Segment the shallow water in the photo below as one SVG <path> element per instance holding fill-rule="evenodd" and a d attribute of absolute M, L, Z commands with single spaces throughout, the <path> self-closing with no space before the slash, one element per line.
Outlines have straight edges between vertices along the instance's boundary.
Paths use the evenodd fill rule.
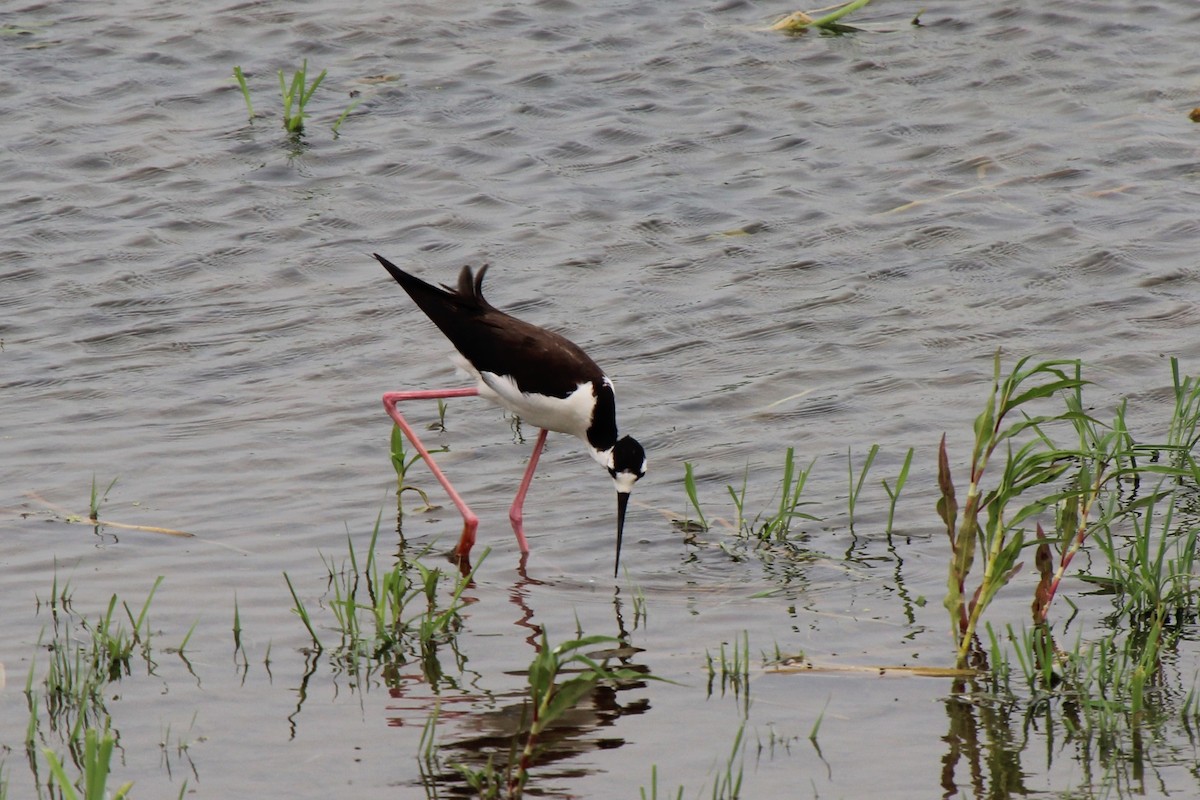
<path fill-rule="evenodd" d="M 524 3 L 282 4 L 35 3 L 10 10 L 0 30 L 0 231 L 0 498 L 6 623 L 0 742 L 11 797 L 34 793 L 25 758 L 25 675 L 46 663 L 37 644 L 54 575 L 71 582 L 75 610 L 94 619 L 114 591 L 135 607 L 163 574 L 150 614 L 158 646 L 187 645 L 193 674 L 171 654 L 113 686 L 109 706 L 123 746 L 115 776 L 142 797 L 188 796 L 419 797 L 418 739 L 437 697 L 442 705 L 438 732 L 451 761 L 478 753 L 471 741 L 518 711 L 536 625 L 558 642 L 576 633 L 631 636 L 636 664 L 672 681 L 625 688 L 576 722 L 570 749 L 534 773 L 533 786 L 552 796 L 633 797 L 652 780 L 703 794 L 730 755 L 745 697 L 706 691 L 705 655 L 747 636 L 752 654 L 803 651 L 817 663 L 945 665 L 953 661 L 944 608 L 945 540 L 933 507 L 936 442 L 944 431 L 964 460 L 995 353 L 1083 359 L 1102 418 L 1120 396 L 1150 436 L 1169 415 L 1169 355 L 1198 372 L 1197 152 L 1192 34 L 1200 14 L 1186 3 L 1141 3 L 1135 15 L 1099 2 L 1041 11 L 972 1 L 926 7 L 920 28 L 888 3 L 855 15 L 874 29 L 845 37 L 787 37 L 763 30 L 781 5 L 545 1 Z M 533 552 L 523 579 L 505 513 L 528 452 L 499 411 L 470 399 L 449 405 L 444 466 L 483 519 L 480 542 L 495 548 L 479 570 L 457 647 L 467 663 L 440 687 L 413 673 L 361 686 L 310 655 L 281 571 L 314 608 L 327 590 L 322 556 L 343 558 L 348 533 L 362 551 L 378 513 L 395 507 L 382 391 L 456 385 L 445 343 L 369 255 L 375 251 L 433 281 L 451 281 L 461 264 L 490 261 L 488 296 L 496 305 L 570 335 L 606 367 L 618 387 L 622 426 L 648 447 L 651 471 L 634 496 L 619 592 L 609 580 L 614 509 L 609 482 L 573 441 L 553 436 L 525 512 Z M 1011 748 L 1009 769 L 972 775 L 969 724 L 947 681 L 852 674 L 772 675 L 752 672 L 744 796 L 862 796 L 889 785 L 889 797 L 1056 795 L 1092 785 L 1081 760 L 1041 729 Z M 756 552 L 718 527 L 687 544 L 663 511 L 684 512 L 683 462 L 693 462 L 709 516 L 732 515 L 725 487 L 747 476 L 755 508 L 770 506 L 786 446 L 816 466 L 806 492 L 823 522 L 806 525 L 807 560 Z M 872 479 L 894 476 L 909 446 L 917 450 L 891 546 L 882 532 L 888 500 L 875 481 L 846 525 L 846 456 L 880 444 Z M 1117 790 L 1153 796 L 1195 792 L 1191 747 L 1181 735 L 1146 755 L 1155 778 L 1118 775 Z M 275 70 L 298 67 L 329 70 L 300 143 L 279 129 Z M 193 538 L 64 521 L 87 510 L 92 480 L 110 489 L 102 519 L 190 532 Z M 459 527 L 451 508 L 407 521 L 409 541 L 449 546 Z M 997 620 L 1026 620 L 1031 578 L 996 607 Z M 261 118 L 248 125 L 232 66 L 246 69 Z M 230 631 L 237 603 L 248 665 L 240 667 Z M 1193 648 L 1172 667 L 1185 679 L 1198 668 Z M 333 136 L 351 91 L 363 100 Z M 441 497 L 419 466 L 409 477 Z M 820 717 L 819 752 L 806 738 Z M 633 622 L 639 592 L 648 616 Z"/>

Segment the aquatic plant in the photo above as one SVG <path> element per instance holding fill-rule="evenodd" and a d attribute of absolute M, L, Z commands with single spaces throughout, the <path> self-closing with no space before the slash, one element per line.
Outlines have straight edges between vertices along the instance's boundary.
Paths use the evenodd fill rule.
<path fill-rule="evenodd" d="M 110 772 L 115 739 L 106 720 L 103 731 L 92 728 L 86 729 L 83 760 L 81 765 L 83 773 L 80 778 L 82 794 L 76 791 L 76 783 L 71 781 L 66 774 L 62 764 L 53 750 L 46 748 L 42 751 L 51 771 L 51 784 L 57 784 L 63 800 L 121 800 L 127 796 L 134 783 L 127 782 L 110 795 L 106 788 Z"/>
<path fill-rule="evenodd" d="M 796 520 L 819 521 L 818 516 L 799 510 L 810 503 L 802 498 L 804 489 L 816 463 L 815 457 L 805 468 L 797 468 L 794 448 L 789 447 L 785 453 L 780 480 L 779 503 L 773 510 L 759 512 L 750 518 L 747 509 L 747 495 L 749 487 L 749 468 L 745 472 L 740 486 L 727 485 L 726 489 L 731 499 L 736 519 L 732 524 L 719 517 L 710 521 L 704 512 L 699 499 L 694 466 L 686 461 L 683 485 L 690 511 L 673 522 L 676 527 L 689 532 L 710 530 L 717 522 L 732 528 L 741 536 L 765 542 L 787 542 Z M 847 454 L 848 476 L 847 514 L 849 527 L 853 530 L 856 510 L 867 483 L 868 475 L 880 451 L 880 445 L 874 444 L 869 449 L 861 468 L 856 473 L 851 449 Z M 892 532 L 897 504 L 908 479 L 915 451 L 909 447 L 895 480 L 890 483 L 885 479 L 880 482 L 889 498 L 886 533 Z M 693 511 L 697 519 L 690 518 Z"/>
<path fill-rule="evenodd" d="M 736 509 L 738 523 L 737 527 L 744 535 L 764 541 L 787 541 L 793 522 L 798 519 L 816 521 L 817 517 L 797 510 L 807 503 L 801 499 L 803 491 L 815 463 L 815 458 L 803 470 L 796 467 L 794 446 L 786 449 L 780 485 L 780 497 L 778 506 L 774 513 L 760 512 L 751 520 L 747 520 L 745 512 L 745 500 L 747 480 L 745 475 L 740 490 L 735 490 L 732 485 L 727 487 Z"/>
<path fill-rule="evenodd" d="M 306 109 L 313 95 L 327 75 L 327 70 L 323 70 L 309 83 L 306 58 L 299 69 L 295 70 L 290 81 L 286 79 L 284 70 L 278 70 L 279 87 L 281 99 L 283 128 L 292 136 L 299 136 L 304 130 L 305 118 L 309 115 Z M 234 77 L 238 84 L 247 107 L 248 119 L 252 124 L 256 117 L 247 80 L 240 66 L 234 66 L 233 71 Z M 336 137 L 343 122 L 359 103 L 361 99 L 355 99 L 341 114 L 332 127 Z"/>
<path fill-rule="evenodd" d="M 1177 362 L 1171 360 L 1175 403 L 1165 443 L 1138 443 L 1128 429 L 1126 403 L 1119 403 L 1110 424 L 1103 425 L 1085 410 L 1080 364 L 1070 370 L 1025 368 L 1022 360 L 1000 390 L 997 365 L 991 402 L 976 424 L 978 462 L 985 462 L 989 444 L 1003 429 L 999 418 L 1022 398 L 1046 397 L 1040 391 L 1053 386 L 1064 401 L 1065 411 L 1053 417 L 1022 417 L 1023 432 L 1033 437 L 1022 445 L 1009 441 L 1007 470 L 997 486 L 984 493 L 973 480 L 979 511 L 988 510 L 988 524 L 976 530 L 976 538 L 996 564 L 992 577 L 985 573 L 969 605 L 963 604 L 976 619 L 989 598 L 1016 572 L 1015 555 L 1021 546 L 1034 547 L 1038 577 L 1032 608 L 1033 627 L 1017 629 L 1006 623 L 1004 636 L 987 626 L 990 691 L 996 695 L 1010 694 L 1009 646 L 1035 706 L 1060 698 L 1074 712 L 1069 724 L 1087 735 L 1111 736 L 1137 729 L 1145 720 L 1162 714 L 1162 664 L 1195 616 L 1197 602 L 1196 547 L 1200 528 L 1191 517 L 1192 498 L 1200 487 L 1200 470 L 1191 453 L 1200 427 L 1200 389 L 1194 379 L 1181 376 Z M 1048 611 L 1075 556 L 1090 545 L 1093 569 L 1077 577 L 1112 597 L 1113 612 L 1102 621 L 1106 629 L 1098 639 L 1085 640 L 1081 632 L 1067 648 L 1056 643 Z M 965 595 L 962 566 L 971 564 L 959 549 L 969 543 L 953 539 L 947 608 L 953 611 Z M 1021 544 L 1024 531 L 1017 521 L 1053 511 L 1050 530 L 1036 523 L 1036 539 Z M 1055 445 L 1053 423 L 1068 423 L 1076 438 L 1066 450 Z M 943 520 L 953 519 L 953 488 L 943 483 Z M 1004 508 L 1025 490 L 1032 492 L 1007 522 Z M 1025 394 L 1009 392 L 1040 372 L 1043 379 Z M 960 660 L 971 643 L 958 639 Z M 958 527 L 960 535 L 968 526 L 965 516 Z M 947 469 L 943 439 L 942 468 Z M 1177 513 L 1184 502 L 1188 513 Z"/>
<path fill-rule="evenodd" d="M 91 488 L 89 507 L 89 519 L 94 523 L 98 522 L 99 518 L 99 509 L 102 504 L 107 501 L 108 495 L 111 490 L 116 483 L 118 478 L 113 479 L 104 490 L 102 494 L 98 493 L 95 475 L 93 473 Z"/>
<path fill-rule="evenodd" d="M 323 70 L 309 85 L 307 81 L 307 61 L 306 58 L 295 72 L 290 83 L 285 80 L 283 69 L 278 71 L 279 82 L 283 108 L 283 126 L 291 134 L 299 134 L 304 128 L 305 108 L 314 93 L 326 76 L 328 70 Z"/>
<path fill-rule="evenodd" d="M 691 530 L 694 525 L 701 531 L 707 531 L 709 526 L 699 502 L 693 466 L 689 461 L 684 463 L 685 472 L 684 481 L 685 493 L 692 509 L 697 513 L 698 521 L 694 522 L 686 517 L 679 526 L 686 530 Z"/>
<path fill-rule="evenodd" d="M 409 456 L 405 444 L 406 440 L 399 425 L 393 424 L 390 439 L 390 457 L 397 479 L 396 497 L 397 501 L 397 516 L 399 521 L 403 515 L 403 506 L 402 501 L 404 492 L 414 492 L 420 497 L 423 504 L 421 511 L 436 509 L 431 503 L 428 494 L 422 489 L 407 482 L 406 478 L 408 470 L 423 457 L 418 453 Z M 430 453 L 446 452 L 446 448 L 441 448 Z"/>
<path fill-rule="evenodd" d="M 725 641 L 720 644 L 718 658 L 714 659 L 713 655 L 707 649 L 705 653 L 707 677 L 707 696 L 712 697 L 714 684 L 719 676 L 721 694 L 731 691 L 735 696 L 745 694 L 748 708 L 749 680 L 749 654 L 748 631 L 743 631 L 740 639 L 735 641 L 728 651 Z"/>
<path fill-rule="evenodd" d="M 237 596 L 235 591 L 234 598 L 234 609 L 232 630 L 234 647 L 233 652 L 233 660 L 236 665 L 243 670 L 243 675 L 248 669 L 248 658 L 242 640 L 242 634 L 243 630 L 240 617 L 240 611 Z"/>
<path fill-rule="evenodd" d="M 352 101 L 343 111 L 331 127 L 335 139 L 340 135 L 340 127 L 348 117 L 362 101 L 362 97 L 356 97 Z"/>
<path fill-rule="evenodd" d="M 659 796 L 658 777 L 658 771 L 657 764 L 651 764 L 651 783 L 649 795 L 645 787 L 640 787 L 640 796 L 641 800 L 658 800 Z M 675 800 L 682 800 L 684 793 L 684 788 L 681 784 L 673 796 Z"/>
<path fill-rule="evenodd" d="M 889 506 L 885 533 L 892 534 L 896 506 L 907 479 L 915 451 L 911 446 L 908 450 L 901 469 L 896 478 L 893 487 L 885 480 L 881 482 L 889 498 Z"/>
<path fill-rule="evenodd" d="M 1139 621 L 1171 614 L 1178 619 L 1194 611 L 1196 604 L 1196 547 L 1199 530 L 1192 515 L 1193 493 L 1200 489 L 1200 468 L 1191 451 L 1200 440 L 1200 381 L 1180 374 L 1178 362 L 1173 357 L 1171 365 L 1175 401 L 1166 441 L 1161 444 L 1135 444 L 1125 428 L 1123 404 L 1119 409 L 1113 431 L 1119 434 L 1128 454 L 1118 470 L 1139 486 L 1149 478 L 1157 479 L 1151 487 L 1119 508 L 1131 525 L 1125 536 L 1108 525 L 1093 526 L 1096 545 L 1107 561 L 1109 571 L 1103 583 L 1120 604 L 1117 615 Z M 1061 576 L 1061 568 L 1052 575 L 1051 588 Z M 1121 500 L 1112 496 L 1106 499 L 1111 508 Z M 1104 518 L 1116 516 L 1109 511 Z"/>
<path fill-rule="evenodd" d="M 715 800 L 736 800 L 740 797 L 744 774 L 743 764 L 745 720 L 739 726 L 728 758 L 725 763 L 723 770 L 715 777 L 711 797 Z"/>
<path fill-rule="evenodd" d="M 1018 436 L 1052 420 L 1067 419 L 1070 414 L 1029 416 L 1023 407 L 1080 385 L 1078 361 L 1060 360 L 1042 362 L 1028 368 L 1029 357 L 1019 360 L 1010 375 L 1001 381 L 1001 359 L 998 351 L 994 358 L 992 389 L 983 411 L 974 422 L 975 440 L 968 468 L 966 496 L 960 510 L 951 469 L 946 436 L 942 436 L 938 459 L 938 483 L 941 495 L 936 508 L 945 525 L 951 548 L 947 594 L 944 603 L 950 615 L 958 667 L 965 667 L 982 614 L 998 592 L 1021 569 L 1019 560 L 1025 541 L 1023 522 L 1053 503 L 1053 498 L 1042 494 L 1031 499 L 1027 493 L 1058 479 L 1069 467 L 1077 454 L 1053 448 L 1044 437 L 1035 435 L 1023 444 L 1015 443 Z M 1003 469 L 990 488 L 984 486 L 993 457 L 1001 446 L 1005 447 Z M 973 593 L 966 586 L 975 566 L 977 548 L 984 570 Z M 1009 424 L 1008 417 L 1018 411 L 1022 418 Z M 979 516 L 986 513 L 986 520 L 981 524 Z"/>
<path fill-rule="evenodd" d="M 726 488 L 732 502 L 736 518 L 733 523 L 718 519 L 741 536 L 765 542 L 771 541 L 786 542 L 796 519 L 814 520 L 818 518 L 799 510 L 806 502 L 802 498 L 805 485 L 815 463 L 815 458 L 806 468 L 800 469 L 796 465 L 794 448 L 790 447 L 786 450 L 780 484 L 779 504 L 773 511 L 760 511 L 751 518 L 747 516 L 746 498 L 749 485 L 749 468 L 744 474 L 740 489 L 728 484 Z M 705 515 L 700 505 L 693 466 L 685 461 L 684 489 L 687 500 L 699 519 L 695 521 L 688 519 L 675 522 L 676 526 L 688 531 L 708 530 L 713 526 Z"/>
<path fill-rule="evenodd" d="M 116 614 L 119 597 L 113 594 L 105 612 L 93 624 L 57 607 L 53 619 L 53 638 L 45 645 L 50 653 L 50 660 L 42 683 L 48 722 L 52 730 L 62 731 L 64 739 L 73 750 L 78 748 L 80 737 L 86 728 L 96 725 L 107 716 L 104 701 L 104 686 L 130 674 L 132 654 L 139 649 L 150 673 L 155 668 L 151 655 L 151 635 L 147 615 L 153 596 L 163 580 L 162 575 L 156 579 L 136 618 L 127 603 L 120 603 L 133 628 L 128 631 Z M 29 743 L 38 729 L 38 693 L 34 686 L 32 663 L 25 691 L 31 715 Z M 57 578 L 51 596 L 61 598 L 66 590 L 58 591 Z"/>
<path fill-rule="evenodd" d="M 38 599 L 38 609 L 49 608 L 52 622 L 38 636 L 37 647 L 50 655 L 44 666 L 37 658 L 31 658 L 24 688 L 28 714 L 23 743 L 36 781 L 42 753 L 52 772 L 47 785 L 58 784 L 58 797 L 105 798 L 104 788 L 112 747 L 103 743 L 114 736 L 106 703 L 109 685 L 130 675 L 135 654 L 141 656 L 149 673 L 155 670 L 148 610 L 163 579 L 158 577 L 139 609 L 112 595 L 104 611 L 93 620 L 75 610 L 69 582 L 60 583 L 56 572 L 49 600 Z M 63 772 L 58 753 L 63 747 L 84 774 L 80 796 Z M 122 797 L 129 787 L 125 787 L 113 796 Z"/>
<path fill-rule="evenodd" d="M 640 627 L 645 627 L 648 622 L 648 609 L 647 600 L 644 591 L 641 586 L 635 584 L 632 589 L 633 629 L 636 630 Z"/>
<path fill-rule="evenodd" d="M 809 13 L 798 11 L 790 14 L 777 21 L 771 26 L 771 30 L 776 30 L 794 34 L 801 33 L 814 28 L 836 33 L 855 30 L 837 23 L 845 16 L 867 5 L 871 0 L 852 0 L 819 17 L 812 17 Z"/>
<path fill-rule="evenodd" d="M 849 482 L 848 497 L 848 507 L 849 527 L 852 531 L 854 527 L 854 513 L 857 502 L 862 492 L 864 482 L 879 450 L 879 444 L 873 444 L 870 449 L 856 481 L 853 461 L 852 450 L 848 448 L 847 453 L 848 477 Z"/>
<path fill-rule="evenodd" d="M 330 651 L 334 662 L 353 672 L 376 667 L 383 663 L 403 663 L 419 657 L 428 674 L 435 673 L 436 646 L 450 641 L 457 629 L 458 616 L 463 605 L 462 594 L 473 579 L 474 571 L 464 575 L 456 575 L 453 589 L 445 608 L 439 602 L 439 588 L 445 575 L 441 569 L 427 567 L 418 560 L 424 552 L 412 559 L 402 558 L 389 569 L 381 565 L 376 553 L 381 517 L 377 518 L 362 564 L 351 537 L 347 536 L 347 557 L 340 562 L 323 556 L 333 597 L 324 604 L 333 616 L 334 627 L 340 635 L 339 643 Z M 302 621 L 317 651 L 324 649 L 312 617 L 296 590 L 289 576 L 284 576 L 295 605 L 292 610 Z M 490 551 L 486 549 L 474 569 L 483 563 Z"/>
<path fill-rule="evenodd" d="M 601 681 L 642 680 L 654 678 L 648 674 L 625 669 L 608 669 L 585 651 L 599 644 L 620 641 L 613 636 L 581 636 L 550 648 L 544 626 L 538 653 L 530 664 L 528 674 L 530 716 L 527 734 L 514 771 L 509 780 L 508 789 L 510 797 L 519 797 L 528 779 L 530 769 L 534 763 L 540 739 L 548 727 L 594 690 Z M 573 677 L 560 681 L 560 676 L 568 670 Z"/>
<path fill-rule="evenodd" d="M 243 72 L 240 66 L 234 66 L 233 71 L 234 76 L 238 83 L 247 107 L 248 115 L 248 121 L 252 123 L 256 115 L 254 111 L 249 88 Z"/>
<path fill-rule="evenodd" d="M 711 793 L 712 800 L 737 800 L 741 795 L 744 772 L 743 762 L 745 749 L 744 740 L 746 723 L 743 719 L 736 732 L 730 753 L 717 775 L 714 776 Z M 640 800 L 657 800 L 659 796 L 658 775 L 658 764 L 651 764 L 651 785 L 648 795 L 646 787 L 640 787 Z M 685 789 L 681 784 L 673 796 L 677 800 L 682 800 Z"/>

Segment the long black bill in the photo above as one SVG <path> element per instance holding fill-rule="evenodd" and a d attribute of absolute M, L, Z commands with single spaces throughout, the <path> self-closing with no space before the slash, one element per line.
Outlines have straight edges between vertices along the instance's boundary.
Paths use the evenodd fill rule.
<path fill-rule="evenodd" d="M 614 578 L 618 577 L 619 573 L 619 566 L 624 525 L 627 507 L 630 495 L 628 492 L 618 492 L 617 497 L 617 507 L 618 511 L 617 528 L 616 555 L 616 559 L 614 567 Z"/>

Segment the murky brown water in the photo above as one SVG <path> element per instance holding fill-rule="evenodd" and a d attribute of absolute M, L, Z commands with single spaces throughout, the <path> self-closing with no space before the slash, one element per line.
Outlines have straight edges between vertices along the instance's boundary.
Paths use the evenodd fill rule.
<path fill-rule="evenodd" d="M 47 659 L 36 646 L 55 569 L 73 587 L 75 609 L 94 618 L 116 591 L 133 606 L 165 575 L 150 612 L 159 647 L 187 644 L 195 677 L 172 655 L 113 686 L 109 706 L 136 797 L 214 797 L 419 797 L 417 744 L 435 695 L 443 698 L 440 738 L 458 758 L 520 703 L 532 626 L 545 625 L 551 640 L 630 629 L 638 664 L 676 682 L 630 688 L 582 713 L 570 748 L 533 778 L 551 796 L 636 797 L 657 764 L 660 783 L 704 795 L 727 758 L 744 711 L 740 697 L 706 696 L 705 654 L 748 633 L 751 653 L 803 650 L 820 663 L 945 665 L 953 661 L 944 608 L 945 541 L 932 507 L 935 442 L 944 430 L 964 455 L 996 351 L 1084 359 L 1098 407 L 1126 395 L 1140 420 L 1164 419 L 1169 355 L 1200 372 L 1197 188 L 1200 130 L 1186 115 L 1198 102 L 1193 53 L 1198 11 L 1186 3 L 1005 6 L 979 1 L 927 5 L 919 29 L 891 2 L 856 15 L 882 29 L 844 37 L 782 37 L 763 28 L 786 5 L 545 1 L 510 3 L 41 3 L 9 7 L 0 29 L 0 491 L 6 686 L 0 694 L 0 757 L 11 797 L 33 796 L 25 755 L 25 676 Z M 618 604 L 610 580 L 613 504 L 609 482 L 574 441 L 553 437 L 526 511 L 533 554 L 523 581 L 505 514 L 526 456 L 499 411 L 472 400 L 450 405 L 445 467 L 482 517 L 481 540 L 495 549 L 482 567 L 458 646 L 467 664 L 435 693 L 416 668 L 395 687 L 354 685 L 319 658 L 301 704 L 306 641 L 281 572 L 315 608 L 326 588 L 321 554 L 341 558 L 347 532 L 364 548 L 377 513 L 394 507 L 384 390 L 457 385 L 439 336 L 369 255 L 374 250 L 438 282 L 487 259 L 493 303 L 573 336 L 614 376 L 624 426 L 649 448 L 652 471 L 636 493 Z M 1014 750 L 1007 789 L 955 748 L 948 682 L 849 675 L 755 677 L 747 727 L 745 796 L 890 797 L 1056 795 L 1090 784 L 1081 763 L 1041 729 Z M 748 471 L 752 504 L 769 506 L 786 446 L 817 465 L 807 491 L 824 523 L 808 526 L 812 561 L 775 560 L 715 531 L 688 546 L 659 510 L 684 511 L 683 462 L 694 463 L 710 516 L 731 515 L 724 487 Z M 918 450 L 892 550 L 881 532 L 887 497 L 873 478 L 852 535 L 845 521 L 846 449 L 862 453 L 880 443 L 876 478 L 892 477 L 908 446 Z M 328 69 L 301 146 L 279 129 L 275 70 Z M 1191 748 L 1181 739 L 1148 753 L 1155 779 L 1117 781 L 1150 796 L 1196 792 Z M 195 538 L 67 524 L 55 507 L 85 514 L 93 475 L 109 492 L 104 519 L 192 532 Z M 458 524 L 449 509 L 410 524 L 409 536 L 451 542 Z M 248 127 L 232 66 L 246 69 L 262 119 Z M 1005 596 L 994 616 L 1024 621 L 1028 585 Z M 249 667 L 236 665 L 231 633 L 236 597 Z M 365 98 L 334 137 L 329 130 L 354 90 Z M 649 617 L 634 629 L 631 602 L 640 587 Z M 1195 672 L 1196 650 L 1182 653 L 1179 675 Z M 806 738 L 823 711 L 818 753 Z"/>

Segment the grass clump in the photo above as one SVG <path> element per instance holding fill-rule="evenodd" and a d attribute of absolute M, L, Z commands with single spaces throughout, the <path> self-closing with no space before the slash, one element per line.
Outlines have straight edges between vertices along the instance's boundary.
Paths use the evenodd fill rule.
<path fill-rule="evenodd" d="M 44 682 L 46 708 L 52 728 L 68 731 L 68 740 L 77 743 L 80 732 L 104 717 L 103 686 L 131 674 L 131 661 L 135 652 L 140 651 L 149 671 L 153 673 L 154 665 L 151 654 L 151 635 L 147 616 L 153 596 L 164 579 L 159 576 L 136 616 L 127 603 L 120 604 L 133 629 L 126 629 L 117 611 L 119 599 L 114 593 L 105 611 L 93 624 L 75 615 L 66 604 L 54 606 L 53 639 L 45 645 L 51 656 Z M 32 714 L 37 714 L 31 667 L 27 692 Z"/>
<path fill-rule="evenodd" d="M 1030 711 L 1061 703 L 1064 724 L 1075 734 L 1111 737 L 1162 719 L 1170 693 L 1164 689 L 1163 663 L 1195 623 L 1197 602 L 1196 548 L 1199 531 L 1192 508 L 1200 483 L 1200 468 L 1190 451 L 1200 440 L 1200 385 L 1171 362 L 1175 403 L 1165 442 L 1139 443 L 1128 426 L 1126 403 L 1119 403 L 1109 424 L 1101 424 L 1085 404 L 1079 361 L 1018 362 L 1003 380 L 997 354 L 991 395 L 976 422 L 966 501 L 959 508 L 944 437 L 939 455 L 939 510 L 951 541 L 947 598 L 959 663 L 990 667 L 991 695 L 1010 694 L 1012 676 L 1022 677 L 1031 697 Z M 1099 620 L 1100 634 L 1087 638 L 1081 632 L 1065 647 L 1056 641 L 1050 610 L 1067 577 L 1074 577 L 1111 599 L 1111 612 Z M 986 653 L 975 637 L 983 610 L 1020 570 L 1026 549 L 1032 549 L 1036 575 L 1029 627 L 1006 624 L 1003 635 L 988 624 Z M 1091 550 L 1086 572 L 1071 575 L 1069 570 L 1083 550 Z M 1058 414 L 1034 414 L 1056 397 L 1063 404 Z M 973 592 L 967 588 L 978 560 L 984 565 Z M 1004 463 L 998 476 L 988 465 L 993 455 Z M 1193 689 L 1184 705 L 1185 716 L 1195 696 Z"/>
<path fill-rule="evenodd" d="M 294 71 L 289 82 L 282 69 L 277 71 L 282 110 L 282 123 L 289 136 L 298 137 L 303 133 L 306 119 L 309 115 L 307 108 L 311 99 L 327 75 L 327 70 L 322 70 L 310 83 L 308 76 L 306 58 L 300 68 Z M 252 124 L 256 117 L 246 76 L 240 66 L 234 66 L 233 71 L 234 77 L 238 84 L 247 107 L 248 119 Z M 360 101 L 356 98 L 342 113 L 332 127 L 335 137 L 343 122 Z"/>
<path fill-rule="evenodd" d="M 304 128 L 305 108 L 314 93 L 326 76 L 328 70 L 323 70 L 309 85 L 307 81 L 307 62 L 305 58 L 300 69 L 295 71 L 291 81 L 287 83 L 283 69 L 278 71 L 279 82 L 283 108 L 283 126 L 290 134 L 299 134 Z"/>
<path fill-rule="evenodd" d="M 720 644 L 718 657 L 714 658 L 710 651 L 706 650 L 707 696 L 713 696 L 713 687 L 719 677 L 721 696 L 729 690 L 736 696 L 744 694 L 748 710 L 749 694 L 749 665 L 750 661 L 748 631 L 743 631 L 740 640 L 736 640 L 728 650 L 725 641 Z"/>
<path fill-rule="evenodd" d="M 808 558 L 812 553 L 798 549 L 799 523 L 821 521 L 826 518 L 808 511 L 816 503 L 806 498 L 805 492 L 816 464 L 815 457 L 804 466 L 798 464 L 795 447 L 788 447 L 784 455 L 777 496 L 766 509 L 753 511 L 748 500 L 750 486 L 749 465 L 744 473 L 740 486 L 728 483 L 726 490 L 733 506 L 732 518 L 709 516 L 701 505 L 694 466 L 685 461 L 683 485 L 688 509 L 682 516 L 676 516 L 673 524 L 688 535 L 688 543 L 694 543 L 698 534 L 717 529 L 729 530 L 740 538 L 776 552 L 790 551 L 794 556 Z M 847 452 L 848 492 L 846 499 L 847 528 L 854 534 L 856 515 L 867 489 L 869 474 L 880 452 L 880 445 L 870 446 L 862 465 L 856 469 L 852 450 Z M 896 510 L 900 497 L 907 484 L 914 457 L 915 450 L 909 447 L 895 479 L 879 481 L 889 499 L 885 535 L 893 533 Z M 720 548 L 738 558 L 725 543 L 720 543 Z"/>
<path fill-rule="evenodd" d="M 119 479 L 115 477 L 102 492 L 98 492 L 95 475 L 93 473 L 90 496 L 89 509 L 89 520 L 94 523 L 99 522 L 99 510 L 101 505 L 107 501 L 109 493 Z"/>
<path fill-rule="evenodd" d="M 114 736 L 106 703 L 109 685 L 130 675 L 135 654 L 144 659 L 148 673 L 153 673 L 156 665 L 151 652 L 152 642 L 148 614 L 152 599 L 164 578 L 158 577 L 140 608 L 131 607 L 113 594 L 104 612 L 91 620 L 76 611 L 69 584 L 60 585 L 56 574 L 49 601 L 38 600 L 38 606 L 50 608 L 51 622 L 38 638 L 38 646 L 50 655 L 39 680 L 39 660 L 32 658 L 24 689 L 29 716 L 25 728 L 24 746 L 36 777 L 40 752 L 51 769 L 51 782 L 57 782 L 60 797 L 105 798 L 105 785 Z M 77 795 L 75 785 L 65 777 L 58 754 L 63 748 L 84 774 Z M 127 785 L 112 796 L 123 798 Z"/>
<path fill-rule="evenodd" d="M 736 512 L 736 521 L 733 526 L 739 535 L 762 542 L 787 542 L 795 520 L 817 521 L 817 517 L 799 510 L 803 506 L 809 504 L 802 499 L 805 486 L 815 463 L 815 458 L 806 468 L 797 468 L 793 446 L 786 449 L 780 484 L 779 502 L 773 511 L 760 511 L 751 518 L 747 515 L 746 500 L 749 478 L 748 471 L 744 474 L 740 489 L 730 485 L 726 487 Z"/>
<path fill-rule="evenodd" d="M 72 782 L 66 774 L 64 767 L 53 750 L 46 748 L 42 751 L 51 771 L 51 784 L 57 784 L 63 800 L 123 800 L 128 794 L 134 783 L 127 782 L 110 794 L 107 787 L 115 739 L 107 724 L 102 731 L 92 728 L 86 729 L 83 758 L 81 764 L 82 774 L 78 782 Z"/>
<path fill-rule="evenodd" d="M 349 536 L 347 556 L 340 563 L 331 558 L 324 558 L 332 597 L 325 604 L 333 616 L 332 627 L 339 639 L 331 650 L 333 661 L 354 674 L 386 664 L 400 665 L 419 659 L 432 682 L 440 673 L 436 658 L 437 646 L 452 642 L 459 625 L 459 613 L 464 605 L 462 594 L 472 581 L 475 572 L 456 576 L 448 603 L 442 606 L 439 596 L 445 574 L 441 569 L 428 567 L 416 560 L 402 557 L 389 568 L 381 564 L 376 551 L 381 521 L 377 520 L 363 561 Z M 317 630 L 318 626 L 301 600 L 289 576 L 284 576 L 295 604 L 293 611 L 301 618 L 317 652 L 325 649 Z M 485 550 L 480 565 L 490 552 Z"/>

